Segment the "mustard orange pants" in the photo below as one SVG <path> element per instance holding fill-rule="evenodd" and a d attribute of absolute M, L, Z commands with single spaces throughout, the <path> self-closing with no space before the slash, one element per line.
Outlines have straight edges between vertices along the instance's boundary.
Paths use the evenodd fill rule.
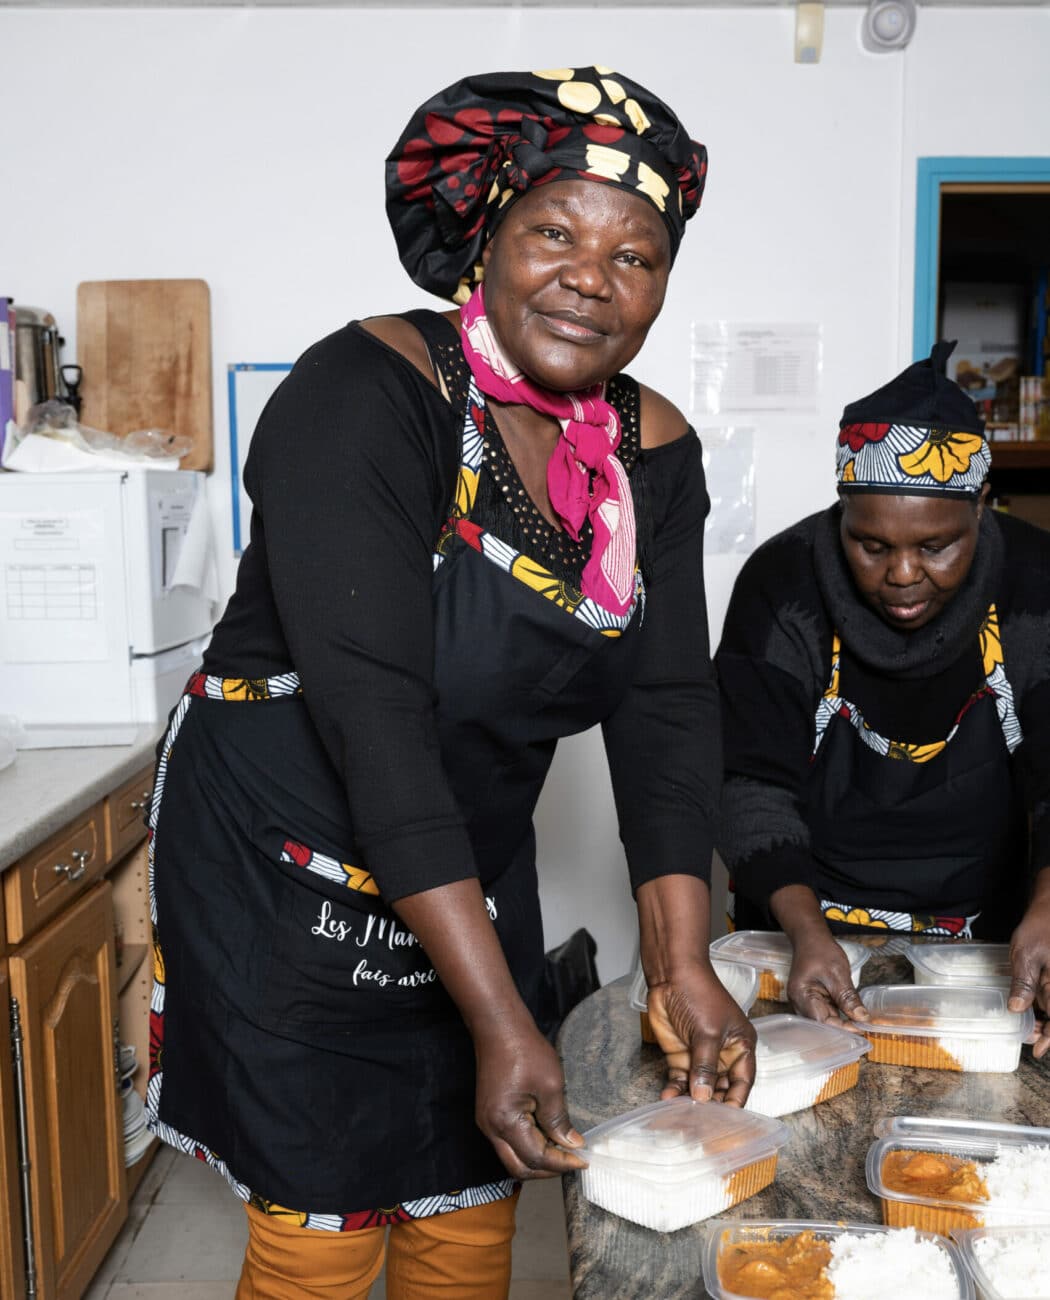
<path fill-rule="evenodd" d="M 246 1206 L 249 1239 L 235 1300 L 365 1300 L 386 1259 L 386 1300 L 506 1300 L 511 1276 L 511 1248 L 517 1193 L 495 1203 L 390 1226 L 375 1228 L 343 1233 L 304 1228 Z"/>

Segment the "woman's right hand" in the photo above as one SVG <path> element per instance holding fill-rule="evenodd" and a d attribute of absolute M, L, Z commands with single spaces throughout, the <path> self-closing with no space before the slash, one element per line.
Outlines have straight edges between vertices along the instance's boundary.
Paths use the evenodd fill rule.
<path fill-rule="evenodd" d="M 811 929 L 792 937 L 794 951 L 787 988 L 788 998 L 799 1014 L 819 1022 L 830 1022 L 848 1029 L 871 1020 L 853 983 L 849 960 L 824 923 L 823 931 Z"/>
<path fill-rule="evenodd" d="M 566 1104 L 563 1071 L 557 1054 L 532 1021 L 524 1017 L 509 1029 L 505 1022 L 474 1032 L 477 1075 L 475 1117 L 479 1128 L 488 1138 L 511 1177 L 520 1180 L 549 1178 L 585 1167 L 586 1161 L 565 1148 L 583 1147 L 583 1138 L 570 1123 Z"/>
<path fill-rule="evenodd" d="M 849 962 L 842 947 L 835 941 L 824 918 L 815 892 L 806 885 L 792 884 L 775 891 L 769 899 L 770 910 L 791 941 L 793 954 L 787 989 L 788 998 L 800 1015 L 821 1022 L 831 1022 L 845 1028 L 854 1028 L 871 1020 L 853 983 Z"/>

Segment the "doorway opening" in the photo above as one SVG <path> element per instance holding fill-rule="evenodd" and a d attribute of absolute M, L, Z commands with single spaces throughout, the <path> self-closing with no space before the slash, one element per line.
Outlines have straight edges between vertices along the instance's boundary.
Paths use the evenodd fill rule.
<path fill-rule="evenodd" d="M 937 337 L 958 339 L 948 372 L 969 393 L 984 418 L 992 451 L 991 489 L 1000 506 L 1050 528 L 1050 168 L 1050 158 L 928 158 L 919 160 L 913 351 L 916 359 L 925 357 Z"/>

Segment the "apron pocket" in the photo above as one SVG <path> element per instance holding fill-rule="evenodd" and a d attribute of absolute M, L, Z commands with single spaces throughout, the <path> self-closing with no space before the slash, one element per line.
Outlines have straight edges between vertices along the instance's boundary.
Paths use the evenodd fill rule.
<path fill-rule="evenodd" d="M 294 1037 L 324 1035 L 325 1031 L 399 1016 L 455 1009 L 419 942 L 391 913 L 381 914 L 360 911 L 285 880 L 275 921 L 267 977 L 258 992 L 258 1003 L 254 1011 L 259 1022 Z"/>

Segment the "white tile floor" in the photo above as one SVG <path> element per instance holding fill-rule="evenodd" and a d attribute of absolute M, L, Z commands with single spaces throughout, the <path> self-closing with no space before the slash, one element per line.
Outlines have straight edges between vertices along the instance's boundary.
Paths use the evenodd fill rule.
<path fill-rule="evenodd" d="M 130 1204 L 128 1220 L 83 1300 L 232 1300 L 240 1271 L 246 1237 L 244 1211 L 223 1180 L 201 1163 L 161 1147 Z M 560 1180 L 526 1183 L 519 1203 L 517 1231 L 513 1249 L 513 1278 L 509 1300 L 571 1300 Z M 369 1300 L 383 1300 L 382 1278 L 373 1287 Z"/>

